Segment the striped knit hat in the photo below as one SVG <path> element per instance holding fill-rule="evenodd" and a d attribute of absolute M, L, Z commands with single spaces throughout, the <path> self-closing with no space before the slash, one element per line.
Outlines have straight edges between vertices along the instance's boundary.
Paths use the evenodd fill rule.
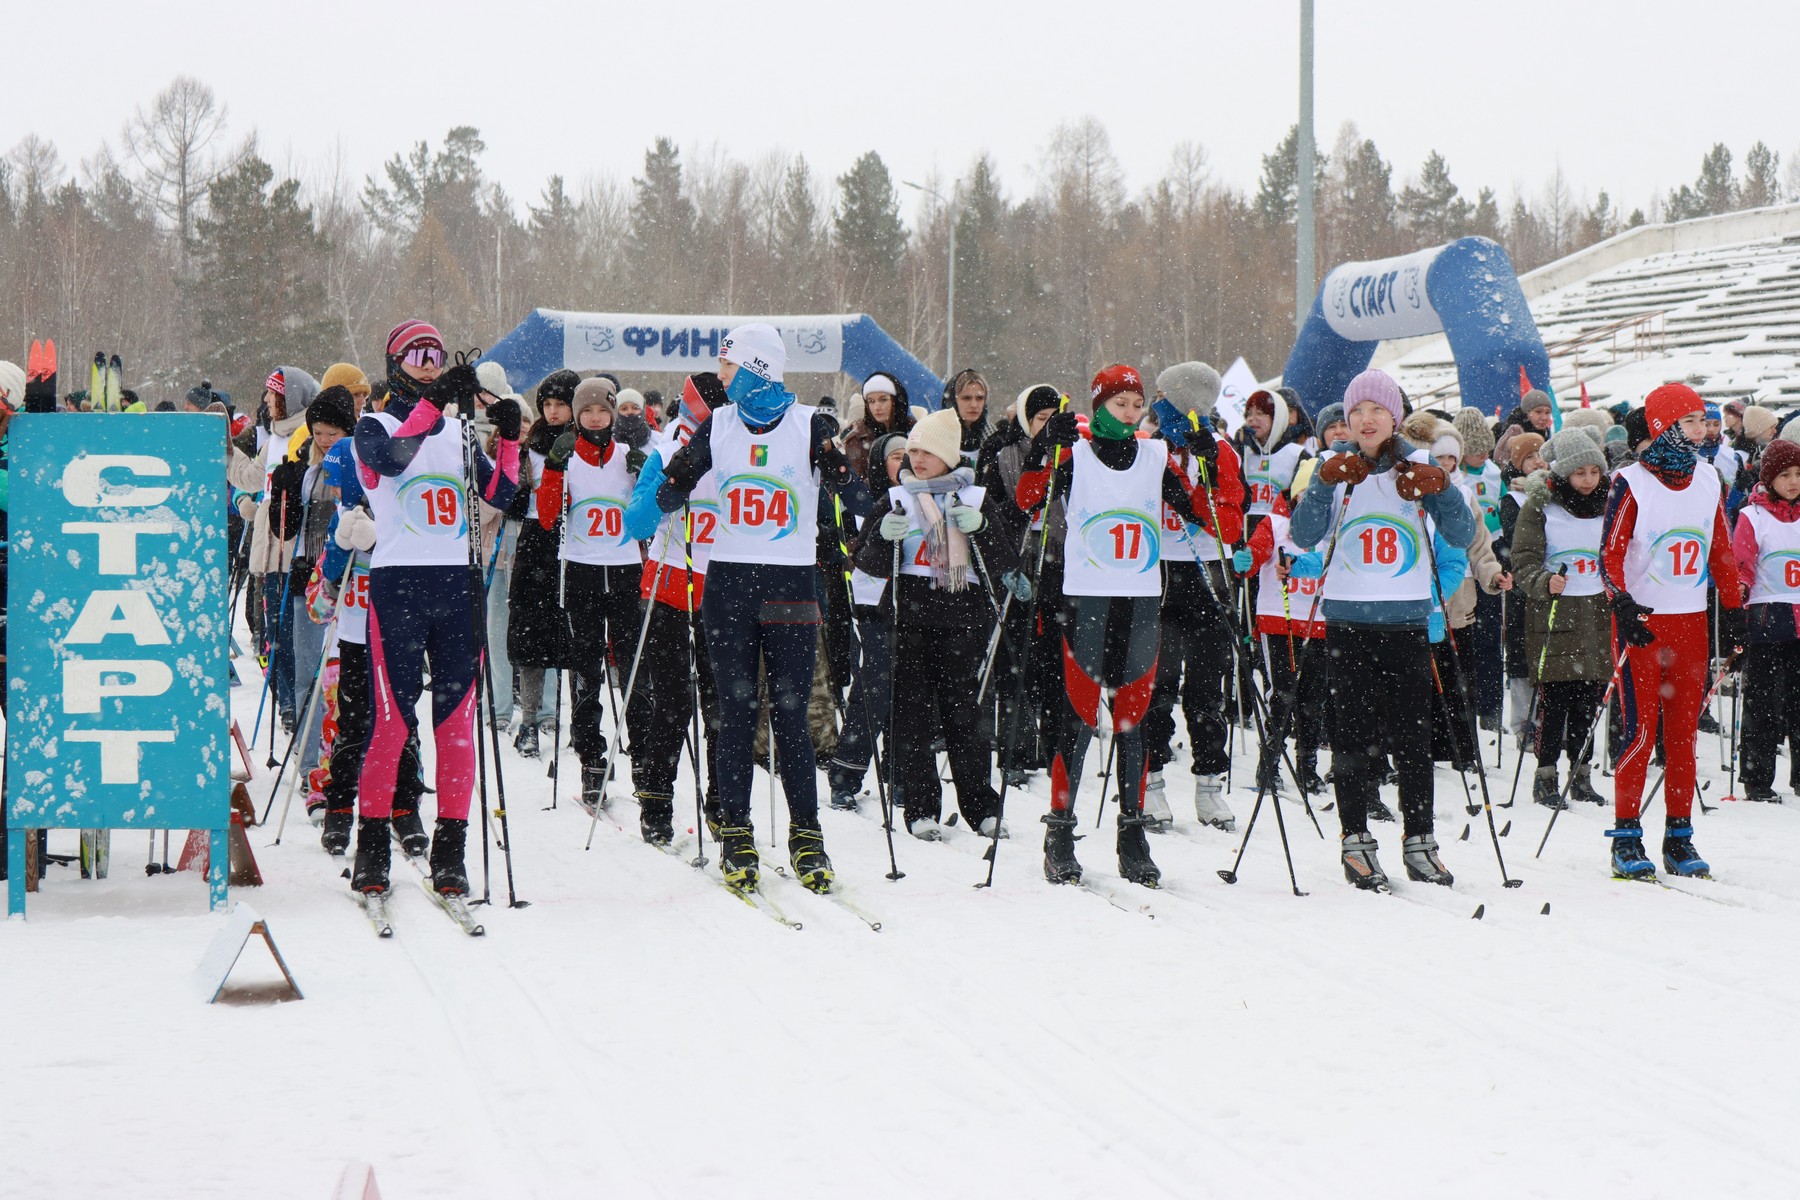
<path fill-rule="evenodd" d="M 421 344 L 434 346 L 440 350 L 444 349 L 443 340 L 438 330 L 429 323 L 414 318 L 399 323 L 390 333 L 387 340 L 386 355 L 391 359 L 401 356 L 412 346 Z"/>

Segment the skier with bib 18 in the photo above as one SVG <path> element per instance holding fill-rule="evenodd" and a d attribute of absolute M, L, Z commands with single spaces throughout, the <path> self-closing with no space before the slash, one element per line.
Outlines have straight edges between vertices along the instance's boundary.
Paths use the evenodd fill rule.
<path fill-rule="evenodd" d="M 1342 400 L 1351 437 L 1317 468 L 1290 521 L 1289 536 L 1299 547 L 1327 546 L 1299 556 L 1289 572 L 1294 578 L 1320 577 L 1329 666 L 1332 772 L 1342 831 L 1342 864 L 1348 881 L 1363 889 L 1385 889 L 1388 883 L 1367 825 L 1369 805 L 1377 798 L 1377 772 L 1386 744 L 1395 755 L 1404 825 L 1404 860 L 1409 879 L 1448 886 L 1454 880 L 1439 858 L 1434 834 L 1431 729 L 1433 674 L 1428 628 L 1434 605 L 1434 556 L 1427 541 L 1435 530 L 1450 547 L 1468 547 L 1475 535 L 1474 519 L 1461 493 L 1427 454 L 1398 436 L 1403 404 L 1397 384 L 1381 370 L 1367 370 L 1352 379 Z"/>
<path fill-rule="evenodd" d="M 1646 772 L 1660 717 L 1665 765 L 1663 866 L 1674 875 L 1708 875 L 1709 867 L 1692 845 L 1691 809 L 1695 787 L 1697 723 L 1708 685 L 1709 648 L 1707 604 L 1709 582 L 1717 591 L 1722 623 L 1721 649 L 1729 653 L 1745 644 L 1743 598 L 1724 507 L 1725 487 L 1715 470 L 1697 470 L 1696 445 L 1706 437 L 1704 403 L 1686 384 L 1667 383 L 1650 392 L 1643 406 L 1651 443 L 1614 477 L 1603 521 L 1601 571 L 1624 660 L 1619 683 L 1627 748 L 1617 761 L 1611 863 L 1617 878 L 1653 879 L 1656 869 L 1644 851 L 1640 817 Z"/>
<path fill-rule="evenodd" d="M 440 893 L 457 896 L 468 893 L 464 851 L 475 770 L 474 729 L 478 656 L 464 456 L 470 453 L 481 498 L 504 509 L 517 487 L 522 412 L 516 401 L 494 398 L 486 407 L 499 435 L 495 460 L 464 442 L 482 390 L 472 362 L 446 368 L 443 342 L 435 327 L 410 319 L 390 333 L 387 345 L 389 399 L 384 410 L 360 418 L 353 445 L 377 533 L 370 564 L 368 649 L 374 721 L 359 780 L 360 813 L 352 889 L 362 894 L 388 891 L 390 817 L 403 748 L 414 726 L 425 658 L 430 655 L 436 752 L 437 818 L 430 847 L 432 885 Z M 464 417 L 447 421 L 442 411 L 454 403 Z"/>
<path fill-rule="evenodd" d="M 789 810 L 789 857 L 799 882 L 814 892 L 830 891 L 834 876 L 819 826 L 815 754 L 806 721 L 820 618 L 816 545 L 820 489 L 846 493 L 853 487 L 851 465 L 832 442 L 835 421 L 800 403 L 782 384 L 786 353 L 780 334 L 769 324 L 753 323 L 733 329 L 721 343 L 719 376 L 728 398 L 666 464 L 657 504 L 666 513 L 683 508 L 709 470 L 715 475 L 720 510 L 701 607 L 708 655 L 719 692 L 720 864 L 726 884 L 738 891 L 755 890 L 760 870 L 750 811 L 759 658 L 769 679 L 776 760 Z"/>
<path fill-rule="evenodd" d="M 1102 369 L 1090 384 L 1093 409 L 1088 438 L 1082 439 L 1075 414 L 1064 411 L 1051 418 L 1035 439 L 1015 496 L 1021 509 L 1032 513 L 1053 493 L 1067 500 L 1063 588 L 1067 610 L 1063 653 L 1067 701 L 1052 767 L 1052 809 L 1045 817 L 1045 874 L 1052 883 L 1079 883 L 1082 869 L 1074 856 L 1075 799 L 1088 745 L 1098 723 L 1102 689 L 1111 688 L 1120 808 L 1117 839 L 1120 873 L 1126 880 L 1155 888 L 1161 876 L 1149 853 L 1142 801 L 1148 766 L 1141 728 L 1155 683 L 1160 633 L 1162 523 L 1165 503 L 1225 545 L 1241 537 L 1240 491 L 1226 495 L 1197 488 L 1168 462 L 1170 444 L 1185 447 L 1217 488 L 1220 462 L 1219 446 L 1206 424 L 1174 421 L 1160 431 L 1169 441 L 1134 436 L 1146 409 L 1145 387 L 1136 369 L 1117 364 Z"/>

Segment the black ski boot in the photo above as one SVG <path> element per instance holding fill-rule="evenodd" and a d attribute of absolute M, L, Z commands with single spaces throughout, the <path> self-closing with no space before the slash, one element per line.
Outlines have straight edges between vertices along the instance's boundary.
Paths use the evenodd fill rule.
<path fill-rule="evenodd" d="M 636 795 L 640 805 L 640 829 L 643 840 L 654 846 L 665 847 L 673 842 L 673 796 L 652 794 L 639 791 Z"/>
<path fill-rule="evenodd" d="M 1691 820 L 1670 820 L 1666 826 L 1662 849 L 1665 870 L 1674 875 L 1710 879 L 1710 866 L 1699 854 L 1693 845 Z"/>
<path fill-rule="evenodd" d="M 1045 874 L 1048 882 L 1078 884 L 1081 879 L 1081 868 L 1074 854 L 1074 832 L 1077 823 L 1073 813 L 1052 811 L 1041 819 L 1047 827 L 1044 846 L 1045 860 Z"/>
<path fill-rule="evenodd" d="M 581 769 L 581 790 L 580 805 L 592 815 L 607 805 L 604 790 L 606 774 L 604 765 L 593 767 L 583 765 Z"/>
<path fill-rule="evenodd" d="M 1369 799 L 1367 806 L 1367 816 L 1369 820 L 1388 822 L 1395 822 L 1397 818 L 1392 810 L 1377 795 Z"/>
<path fill-rule="evenodd" d="M 1533 778 L 1532 795 L 1534 803 L 1555 810 L 1567 809 L 1567 805 L 1560 795 L 1556 766 L 1552 765 L 1536 767 Z"/>
<path fill-rule="evenodd" d="M 1432 883 L 1447 887 L 1453 886 L 1454 878 L 1439 858 L 1439 847 L 1433 834 L 1406 836 L 1403 843 L 1403 862 L 1409 879 L 1418 882 Z"/>
<path fill-rule="evenodd" d="M 391 819 L 393 835 L 400 841 L 403 852 L 408 858 L 417 858 L 426 854 L 430 843 L 416 809 L 403 809 L 396 807 L 392 812 Z"/>
<path fill-rule="evenodd" d="M 1369 890 L 1388 890 L 1389 882 L 1377 859 L 1377 842 L 1366 832 L 1347 832 L 1342 835 L 1341 850 L 1341 861 L 1347 880 L 1360 889 Z"/>
<path fill-rule="evenodd" d="M 788 843 L 790 863 L 799 882 L 810 891 L 821 894 L 830 892 L 835 878 L 831 862 L 824 849 L 821 831 L 816 818 L 808 822 L 796 819 L 791 822 Z"/>
<path fill-rule="evenodd" d="M 1120 874 L 1126 881 L 1154 889 L 1160 887 L 1160 870 L 1152 860 L 1144 827 L 1154 822 L 1140 813 L 1128 815 L 1123 813 L 1118 817 L 1117 846 Z"/>
<path fill-rule="evenodd" d="M 378 818 L 362 818 L 358 824 L 356 853 L 351 885 L 353 891 L 383 893 L 389 891 L 390 847 L 391 830 L 389 820 Z"/>
<path fill-rule="evenodd" d="M 1614 878 L 1633 880 L 1655 880 L 1655 869 L 1645 852 L 1640 821 L 1636 819 L 1619 819 L 1613 829 L 1605 831 L 1605 836 L 1612 840 L 1611 862 Z"/>
<path fill-rule="evenodd" d="M 540 757 L 539 732 L 536 722 L 530 722 L 522 725 L 515 739 L 515 751 L 522 757 L 534 759 Z"/>
<path fill-rule="evenodd" d="M 724 819 L 721 807 L 710 797 L 703 799 L 702 810 L 702 817 L 706 830 L 716 845 L 723 842 Z"/>
<path fill-rule="evenodd" d="M 726 885 L 736 891 L 743 892 L 754 891 L 757 887 L 760 861 L 752 828 L 748 826 L 723 826 L 718 831 L 720 843 L 720 866 Z"/>
<path fill-rule="evenodd" d="M 1592 764 L 1583 763 L 1572 766 L 1570 774 L 1569 796 L 1572 801 L 1603 805 L 1609 802 L 1592 786 Z"/>
<path fill-rule="evenodd" d="M 329 809 L 326 814 L 321 839 L 322 848 L 332 857 L 341 857 L 347 853 L 355 823 L 355 809 Z"/>
<path fill-rule="evenodd" d="M 430 863 L 433 887 L 440 894 L 461 896 L 469 893 L 469 883 L 464 866 L 465 848 L 468 823 L 466 819 L 439 818 L 436 822 L 430 848 Z"/>

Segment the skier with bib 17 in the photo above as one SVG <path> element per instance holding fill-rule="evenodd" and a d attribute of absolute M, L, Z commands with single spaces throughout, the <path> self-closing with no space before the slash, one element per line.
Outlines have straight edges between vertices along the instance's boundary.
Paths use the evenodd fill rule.
<path fill-rule="evenodd" d="M 815 754 L 806 721 L 820 618 L 816 545 L 820 488 L 845 493 L 854 486 L 850 464 L 833 443 L 834 419 L 798 402 L 782 383 L 787 355 L 780 334 L 769 324 L 751 323 L 732 330 L 721 343 L 719 376 L 730 403 L 716 409 L 666 465 L 656 501 L 664 513 L 682 509 L 709 471 L 715 474 L 720 510 L 701 608 L 708 653 L 719 691 L 720 865 L 726 884 L 739 892 L 756 889 L 760 867 L 750 815 L 754 728 L 758 710 L 758 660 L 769 678 L 776 759 L 790 813 L 789 857 L 800 883 L 816 892 L 830 891 L 834 876 L 819 826 Z"/>
<path fill-rule="evenodd" d="M 1300 556 L 1289 571 L 1294 578 L 1321 577 L 1329 668 L 1332 772 L 1342 831 L 1342 864 L 1348 881 L 1363 889 L 1385 889 L 1388 883 L 1367 825 L 1369 805 L 1377 799 L 1377 769 L 1386 745 L 1392 749 L 1397 769 L 1404 824 L 1404 860 L 1409 879 L 1448 885 L 1454 880 L 1439 858 L 1434 834 L 1431 729 L 1433 678 L 1428 628 L 1434 605 L 1434 555 L 1427 540 L 1437 532 L 1450 547 L 1468 547 L 1475 535 L 1474 519 L 1462 495 L 1427 454 L 1398 436 L 1403 403 L 1398 385 L 1382 371 L 1368 370 L 1351 379 L 1343 399 L 1350 436 L 1315 472 L 1290 521 L 1289 536 L 1299 547 L 1327 546 Z"/>
<path fill-rule="evenodd" d="M 1697 724 L 1708 686 L 1709 648 L 1707 605 L 1709 582 L 1717 591 L 1722 624 L 1721 649 L 1729 653 L 1745 644 L 1743 598 L 1724 507 L 1725 487 L 1715 470 L 1697 470 L 1696 446 L 1706 437 L 1704 402 L 1685 384 L 1669 383 L 1652 390 L 1643 406 L 1651 443 L 1614 477 L 1603 520 L 1601 571 L 1624 661 L 1619 684 L 1627 748 L 1617 761 L 1611 861 L 1615 877 L 1653 879 L 1656 869 L 1644 850 L 1640 817 L 1646 773 L 1660 717 L 1665 762 L 1663 863 L 1671 874 L 1707 876 L 1710 868 L 1693 847 L 1691 810 L 1695 788 Z"/>

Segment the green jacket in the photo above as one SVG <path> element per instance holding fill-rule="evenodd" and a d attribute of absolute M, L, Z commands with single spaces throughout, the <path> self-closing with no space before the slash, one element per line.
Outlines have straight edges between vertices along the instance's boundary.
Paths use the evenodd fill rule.
<path fill-rule="evenodd" d="M 1538 471 L 1521 481 L 1528 497 L 1518 517 L 1512 541 L 1512 564 L 1517 592 L 1527 600 L 1526 663 L 1532 682 L 1609 681 L 1613 667 L 1611 616 L 1605 595 L 1552 597 L 1548 585 L 1555 572 L 1546 570 L 1545 505 L 1556 503 L 1549 490 L 1546 472 Z M 1555 607 L 1555 626 L 1549 628 L 1553 599 Z"/>

